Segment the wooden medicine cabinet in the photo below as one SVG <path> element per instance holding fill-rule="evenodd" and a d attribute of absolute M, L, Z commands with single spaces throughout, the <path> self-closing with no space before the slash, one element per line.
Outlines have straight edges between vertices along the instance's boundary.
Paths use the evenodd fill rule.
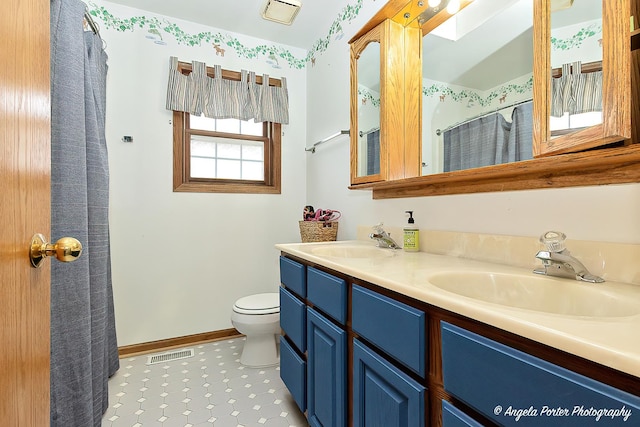
<path fill-rule="evenodd" d="M 351 93 L 351 130 L 350 135 L 351 185 L 397 180 L 420 175 L 421 144 L 419 138 L 421 89 L 421 38 L 419 29 L 408 27 L 387 18 L 350 43 Z"/>
<path fill-rule="evenodd" d="M 633 16 L 638 22 L 639 0 L 598 1 L 602 8 L 602 90 L 602 123 L 553 137 L 550 129 L 552 49 L 551 28 L 553 0 L 541 1 L 527 0 L 532 16 L 533 100 L 532 159 L 455 171 L 421 175 L 423 140 L 430 136 L 422 136 L 423 77 L 415 73 L 421 73 L 424 59 L 428 60 L 429 52 L 422 49 L 421 38 L 448 19 L 445 0 L 436 12 L 430 11 L 427 2 L 389 1 L 351 41 L 351 189 L 372 188 L 374 199 L 483 192 L 640 182 L 640 145 L 638 141 L 638 104 L 637 97 L 640 69 L 638 51 L 634 51 L 628 17 Z M 363 141 L 358 139 L 360 131 L 358 112 L 364 98 L 358 92 L 358 57 L 372 40 L 380 40 L 380 172 L 372 175 L 362 173 Z M 462 1 L 463 8 L 474 2 Z"/>

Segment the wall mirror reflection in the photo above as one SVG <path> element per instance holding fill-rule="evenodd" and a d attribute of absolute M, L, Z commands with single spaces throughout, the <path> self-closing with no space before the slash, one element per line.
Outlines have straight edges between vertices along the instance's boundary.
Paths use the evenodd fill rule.
<path fill-rule="evenodd" d="M 357 123 L 358 127 L 357 131 L 358 159 L 357 172 L 358 176 L 364 176 L 380 174 L 380 104 L 381 100 L 380 93 L 380 43 L 372 40 L 365 47 L 357 61 L 357 89 L 358 101 L 357 105 L 358 115 Z"/>
<path fill-rule="evenodd" d="M 602 123 L 602 90 L 603 84 L 602 61 L 603 56 L 602 45 L 602 0 L 566 0 L 562 8 L 552 11 L 551 18 L 551 100 L 549 126 L 552 139 L 584 128 Z"/>
<path fill-rule="evenodd" d="M 480 1 L 476 0 L 423 37 L 423 175 L 467 169 L 528 159 L 532 159 L 533 40 L 532 36 L 533 18 L 533 2 L 529 0 L 510 0 Z"/>
<path fill-rule="evenodd" d="M 532 159 L 533 90 L 533 0 L 506 0 L 484 1 L 476 0 L 426 35 L 423 40 L 423 89 L 422 174 L 426 175 Z M 551 110 L 550 125 L 552 138 L 598 123 L 602 120 L 602 7 L 601 0 L 551 0 L 552 21 L 551 40 L 553 106 Z"/>

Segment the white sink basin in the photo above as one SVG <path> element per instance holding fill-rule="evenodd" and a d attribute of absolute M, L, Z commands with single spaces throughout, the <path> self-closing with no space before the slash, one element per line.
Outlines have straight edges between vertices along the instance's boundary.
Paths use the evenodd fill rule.
<path fill-rule="evenodd" d="M 593 284 L 535 275 L 499 274 L 483 272 L 451 272 L 431 276 L 429 282 L 433 285 L 446 291 L 477 300 L 499 305 L 541 312 L 580 317 L 625 317 L 640 314 L 640 305 L 638 301 L 640 291 L 629 286 L 624 292 L 618 292 L 607 289 L 607 284 Z"/>
<path fill-rule="evenodd" d="M 322 246 L 311 248 L 311 254 L 318 256 L 342 258 L 367 258 L 369 259 L 382 258 L 394 256 L 394 249 L 388 249 L 371 246 L 357 245 L 341 245 L 337 246 Z"/>

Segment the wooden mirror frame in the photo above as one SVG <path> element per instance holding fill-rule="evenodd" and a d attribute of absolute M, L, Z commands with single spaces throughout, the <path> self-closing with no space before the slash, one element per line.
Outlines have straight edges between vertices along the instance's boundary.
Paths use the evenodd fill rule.
<path fill-rule="evenodd" d="M 534 126 L 533 156 L 538 157 L 553 154 L 582 151 L 596 147 L 631 139 L 630 90 L 631 86 L 630 63 L 629 12 L 631 0 L 618 0 L 614 2 L 602 0 L 602 26 L 603 30 L 602 47 L 603 52 L 602 65 L 603 81 L 602 114 L 602 123 L 551 139 L 549 125 L 551 106 L 551 20 L 550 1 L 534 1 L 534 46 L 545 46 L 544 53 L 534 55 L 534 100 L 541 100 L 534 103 Z"/>
<path fill-rule="evenodd" d="M 350 41 L 350 83 L 351 87 L 350 104 L 350 173 L 352 188 L 367 187 L 373 183 L 394 181 L 410 177 L 418 177 L 421 172 L 421 122 L 422 42 L 420 29 L 408 27 L 389 19 L 384 19 L 365 33 Z M 373 41 L 379 41 L 381 52 L 380 76 L 381 80 L 380 101 L 380 173 L 375 175 L 358 176 L 358 99 L 357 62 L 363 50 Z"/>
<path fill-rule="evenodd" d="M 381 155 L 387 151 L 388 136 L 383 137 L 383 131 L 387 129 L 387 125 L 383 126 L 382 107 L 387 101 L 387 96 L 382 96 L 388 84 L 389 74 L 386 65 L 386 61 L 383 61 L 383 54 L 388 48 L 387 39 L 384 37 L 386 22 L 382 22 L 350 45 L 350 88 L 351 92 L 350 117 L 350 165 L 351 184 L 355 184 L 382 181 L 387 180 L 387 156 Z M 379 116 L 380 130 L 380 173 L 371 175 L 359 175 L 359 165 L 361 155 L 367 155 L 360 152 L 359 135 L 359 110 L 358 81 L 358 61 L 364 51 L 372 43 L 378 43 L 380 51 L 380 68 L 379 72 L 380 78 L 380 112 Z"/>
<path fill-rule="evenodd" d="M 610 132 L 608 136 L 589 141 L 590 147 L 602 147 L 585 151 L 551 155 L 524 161 L 459 171 L 401 179 L 390 178 L 386 181 L 349 187 L 353 189 L 367 188 L 373 190 L 373 199 L 379 199 L 521 190 L 640 182 L 640 144 L 636 144 L 640 138 L 640 125 L 636 124 L 640 117 L 637 93 L 640 82 L 640 50 L 635 50 L 640 44 L 636 39 L 640 36 L 637 31 L 629 35 L 628 31 L 621 33 L 619 28 L 612 31 L 603 17 L 603 33 L 608 34 L 627 34 L 604 42 L 615 44 L 606 48 L 603 58 L 603 70 L 615 74 L 616 55 L 630 56 L 630 86 L 626 86 L 626 93 L 630 93 L 623 105 L 619 105 L 615 111 L 603 111 L 603 117 L 607 117 L 620 128 L 629 117 L 632 125 L 631 139 L 608 148 L 602 146 L 612 142 L 608 137 L 617 132 L 603 123 L 604 132 Z M 549 26 L 549 10 L 548 1 L 531 0 L 538 6 L 534 26 L 534 50 L 540 56 L 536 70 L 544 66 L 544 84 L 534 88 L 534 142 L 543 140 L 548 131 L 548 107 L 536 109 L 536 105 L 550 106 L 549 59 L 540 60 L 550 57 L 550 30 L 541 31 L 542 26 Z M 364 28 L 372 28 L 377 20 L 388 19 L 395 14 L 388 11 L 395 6 L 397 11 L 402 10 L 397 1 L 391 0 Z M 612 6 L 627 8 L 636 19 L 640 19 L 639 0 L 622 0 L 618 2 L 604 1 Z M 606 101 L 607 108 L 612 108 L 612 101 Z M 584 145 L 570 150 L 590 148 Z M 602 100 L 610 97 L 607 93 Z"/>

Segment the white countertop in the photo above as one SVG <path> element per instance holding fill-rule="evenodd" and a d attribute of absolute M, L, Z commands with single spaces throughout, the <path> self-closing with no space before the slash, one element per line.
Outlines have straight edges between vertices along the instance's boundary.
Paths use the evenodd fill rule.
<path fill-rule="evenodd" d="M 640 314 L 625 317 L 582 317 L 556 314 L 510 307 L 465 297 L 439 288 L 430 283 L 430 278 L 438 274 L 450 272 L 488 272 L 500 274 L 533 275 L 532 270 L 460 258 L 419 252 L 412 253 L 399 250 L 383 249 L 394 252 L 389 256 L 374 258 L 355 258 L 318 255 L 318 247 L 376 246 L 370 241 L 341 241 L 336 242 L 277 244 L 276 248 L 283 252 L 363 280 L 427 303 L 482 322 L 627 373 L 640 377 Z M 565 279 L 549 278 L 554 280 L 575 282 L 575 286 L 598 287 L 605 292 L 615 294 L 636 303 L 640 312 L 640 286 L 609 281 L 599 284 L 590 284 Z M 556 298 L 564 298 L 560 290 Z"/>

